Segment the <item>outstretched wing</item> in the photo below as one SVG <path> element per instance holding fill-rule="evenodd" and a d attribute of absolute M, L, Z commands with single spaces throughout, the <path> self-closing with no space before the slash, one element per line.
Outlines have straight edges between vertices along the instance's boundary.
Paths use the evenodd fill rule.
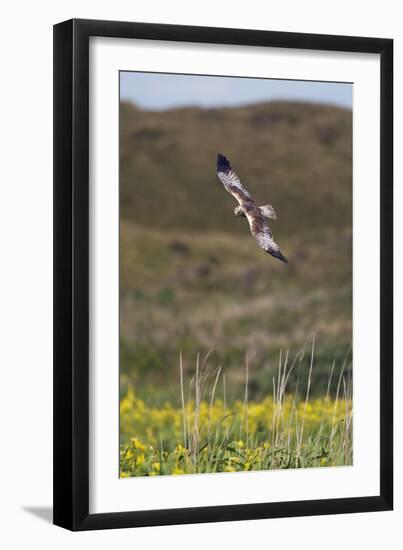
<path fill-rule="evenodd" d="M 273 236 L 270 229 L 268 224 L 258 208 L 257 211 L 246 211 L 245 213 L 248 220 L 251 232 L 257 241 L 260 247 L 267 252 L 269 251 L 273 244 Z"/>
<path fill-rule="evenodd" d="M 272 233 L 268 224 L 262 213 L 261 209 L 255 205 L 253 209 L 244 208 L 245 213 L 248 220 L 251 232 L 260 246 L 264 251 L 286 263 L 288 262 L 287 258 L 282 253 L 278 245 L 274 242 Z"/>
<path fill-rule="evenodd" d="M 224 186 L 226 190 L 234 196 L 242 207 L 246 201 L 250 201 L 255 204 L 252 196 L 242 184 L 238 176 L 232 168 L 227 158 L 223 154 L 218 154 L 217 159 L 217 174 Z"/>
<path fill-rule="evenodd" d="M 250 227 L 251 232 L 260 246 L 264 251 L 286 263 L 288 263 L 287 258 L 282 253 L 278 245 L 274 242 L 272 233 L 268 224 L 262 213 L 260 208 L 245 211 Z"/>

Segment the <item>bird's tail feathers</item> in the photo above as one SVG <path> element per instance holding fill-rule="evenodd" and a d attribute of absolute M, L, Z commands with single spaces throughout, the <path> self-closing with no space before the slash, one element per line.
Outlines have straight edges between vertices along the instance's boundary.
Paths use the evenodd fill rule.
<path fill-rule="evenodd" d="M 276 220 L 277 218 L 274 208 L 270 205 L 263 205 L 259 207 L 262 214 L 265 218 Z"/>

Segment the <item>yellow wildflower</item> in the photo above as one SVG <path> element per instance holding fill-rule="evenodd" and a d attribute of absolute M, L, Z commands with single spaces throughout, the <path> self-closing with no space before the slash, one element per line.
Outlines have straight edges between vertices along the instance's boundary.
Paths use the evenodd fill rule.
<path fill-rule="evenodd" d="M 145 451 L 146 450 L 146 446 L 143 444 L 141 442 L 138 438 L 131 438 L 131 440 L 133 447 L 137 450 Z"/>
<path fill-rule="evenodd" d="M 139 454 L 141 455 L 137 456 L 136 461 L 136 466 L 140 466 L 141 465 L 145 462 L 145 458 L 144 454 Z"/>

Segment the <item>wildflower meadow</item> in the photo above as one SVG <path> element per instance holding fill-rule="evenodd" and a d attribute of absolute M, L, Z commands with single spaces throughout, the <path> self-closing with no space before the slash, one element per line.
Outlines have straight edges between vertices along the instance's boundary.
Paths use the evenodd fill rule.
<path fill-rule="evenodd" d="M 314 361 L 313 350 L 308 378 L 305 382 L 305 398 L 299 392 L 287 393 L 287 382 L 294 365 L 288 371 L 286 362 L 280 363 L 277 376 L 273 381 L 273 393 L 258 402 L 248 400 L 248 365 L 245 374 L 245 391 L 243 397 L 228 403 L 226 399 L 226 378 L 220 367 L 214 368 L 203 362 L 197 361 L 196 372 L 187 386 L 183 377 L 183 369 L 179 368 L 178 407 L 168 401 L 160 407 L 150 406 L 136 395 L 136 390 L 130 387 L 120 402 L 120 425 L 121 435 L 120 458 L 120 477 L 171 475 L 294 468 L 303 468 L 352 465 L 352 380 L 344 365 L 338 376 L 336 395 L 330 396 L 329 389 L 336 370 L 334 364 L 330 367 L 327 393 L 321 397 L 310 398 L 310 381 Z"/>

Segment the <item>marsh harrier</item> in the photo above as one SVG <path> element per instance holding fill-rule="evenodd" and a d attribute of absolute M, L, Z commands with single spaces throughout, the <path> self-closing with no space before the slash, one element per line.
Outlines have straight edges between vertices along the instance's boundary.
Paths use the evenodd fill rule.
<path fill-rule="evenodd" d="M 217 174 L 227 191 L 232 194 L 239 204 L 234 210 L 235 216 L 246 217 L 249 223 L 251 232 L 262 249 L 274 257 L 288 263 L 287 258 L 283 255 L 278 246 L 273 239 L 272 233 L 266 219 L 276 219 L 275 211 L 271 205 L 257 206 L 252 196 L 242 184 L 238 176 L 232 168 L 228 159 L 223 154 L 218 154 L 217 159 Z"/>

